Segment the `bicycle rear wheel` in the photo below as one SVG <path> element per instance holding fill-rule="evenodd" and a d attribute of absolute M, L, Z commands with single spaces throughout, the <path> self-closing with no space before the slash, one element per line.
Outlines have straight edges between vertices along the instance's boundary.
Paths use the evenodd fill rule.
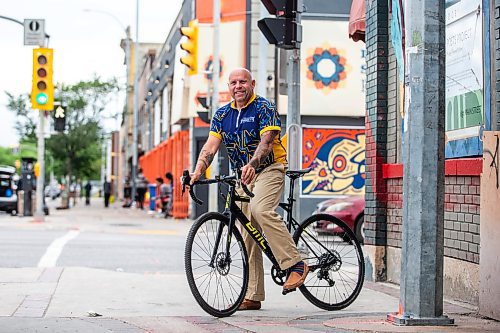
<path fill-rule="evenodd" d="M 364 281 L 364 259 L 361 247 L 353 231 L 342 221 L 330 215 L 324 214 L 318 214 L 310 217 L 301 223 L 300 227 L 295 232 L 293 238 L 304 260 L 311 268 L 303 286 L 299 288 L 303 295 L 312 303 L 318 307 L 327 310 L 339 310 L 348 306 L 356 299 L 360 292 Z M 333 224 L 329 229 L 320 228 L 326 224 Z"/>
<path fill-rule="evenodd" d="M 205 213 L 195 221 L 188 235 L 185 250 L 185 270 L 189 286 L 195 299 L 205 312 L 216 317 L 226 317 L 234 313 L 243 300 L 248 286 L 248 261 L 245 246 L 241 235 L 237 228 L 233 227 L 230 247 L 229 258 L 226 258 L 226 247 L 228 239 L 228 227 L 229 219 L 221 213 Z M 221 236 L 212 265 L 211 264 L 217 237 L 219 231 Z"/>

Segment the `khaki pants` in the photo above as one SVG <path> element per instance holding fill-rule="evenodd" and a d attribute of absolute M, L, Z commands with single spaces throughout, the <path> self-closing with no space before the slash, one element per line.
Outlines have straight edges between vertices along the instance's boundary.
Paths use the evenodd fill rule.
<path fill-rule="evenodd" d="M 302 260 L 294 242 L 281 217 L 276 211 L 284 190 L 285 165 L 279 163 L 275 163 L 262 171 L 256 178 L 255 182 L 248 187 L 255 195 L 251 200 L 249 204 L 245 203 L 241 204 L 242 211 L 249 219 L 254 227 L 264 234 L 282 270 L 287 269 Z M 247 292 L 245 298 L 256 301 L 263 301 L 265 298 L 263 261 L 262 252 L 260 248 L 251 237 L 246 230 L 242 232 L 249 258 L 249 282 Z M 245 195 L 242 190 L 238 189 L 239 195 Z"/>

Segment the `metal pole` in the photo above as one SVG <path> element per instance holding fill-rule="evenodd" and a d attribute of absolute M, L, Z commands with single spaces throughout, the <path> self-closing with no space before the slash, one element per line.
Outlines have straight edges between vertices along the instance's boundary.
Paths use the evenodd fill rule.
<path fill-rule="evenodd" d="M 301 169 L 301 161 L 300 148 L 302 144 L 301 137 L 300 96 L 300 49 L 294 49 L 287 52 L 288 56 L 287 67 L 287 86 L 288 102 L 286 128 L 287 128 L 287 147 L 289 168 L 292 170 L 297 170 Z M 301 220 L 297 213 L 300 212 L 300 187 L 298 182 L 294 188 L 293 196 L 296 200 L 292 214 L 295 217 L 299 220 Z M 300 13 L 296 13 L 296 21 L 299 25 L 301 21 Z M 286 184 L 288 192 L 290 190 Z"/>
<path fill-rule="evenodd" d="M 212 92 L 212 98 L 211 109 L 212 117 L 218 108 L 219 102 L 219 86 L 220 64 L 220 36 L 219 32 L 220 24 L 220 0 L 214 0 L 213 7 L 213 37 L 214 41 L 213 46 L 212 75 L 212 83 L 213 87 Z M 209 190 L 209 211 L 218 211 L 218 184 L 211 184 Z M 219 166 L 220 162 L 219 160 L 220 154 L 217 153 L 211 165 L 211 175 L 214 176 L 219 174 Z"/>
<path fill-rule="evenodd" d="M 134 55 L 135 59 L 134 72 L 134 95 L 133 118 L 133 139 L 132 152 L 133 156 L 132 163 L 132 200 L 135 200 L 137 187 L 136 181 L 137 173 L 138 151 L 138 97 L 139 89 L 138 85 L 139 65 L 139 0 L 136 0 L 136 37 Z"/>
<path fill-rule="evenodd" d="M 256 89 L 258 94 L 263 97 L 267 99 L 267 74 L 268 50 L 269 44 L 265 36 L 261 33 L 259 36 L 259 52 L 257 78 L 257 84 Z M 267 17 L 267 11 L 262 3 L 260 5 L 260 19 Z"/>
<path fill-rule="evenodd" d="M 126 132 L 124 138 L 124 155 L 122 163 L 122 171 L 125 178 L 128 176 L 128 152 L 129 152 L 128 148 L 129 142 L 128 133 L 129 115 L 130 117 L 129 110 L 129 90 L 130 86 L 129 82 L 130 78 L 130 50 L 131 46 L 130 35 L 130 25 L 125 30 L 126 34 L 125 45 L 125 51 L 126 73 L 126 84 L 125 107 L 125 119 L 124 124 L 125 122 Z M 122 183 L 124 187 L 126 185 Z"/>
<path fill-rule="evenodd" d="M 44 220 L 43 206 L 44 186 L 44 149 L 45 151 L 44 128 L 45 113 L 43 110 L 39 110 L 38 135 L 37 156 L 39 168 L 39 174 L 36 180 L 36 207 L 35 220 L 39 222 L 43 222 Z"/>
<path fill-rule="evenodd" d="M 406 80 L 409 85 L 409 108 L 406 112 L 407 122 L 404 144 L 403 211 L 403 228 L 401 266 L 400 311 L 395 315 L 388 315 L 388 319 L 397 325 L 448 325 L 453 323 L 453 319 L 443 316 L 443 263 L 444 241 L 444 172 L 445 68 L 445 14 L 444 1 L 426 0 L 407 0 L 406 11 L 410 14 L 406 23 L 406 49 L 407 59 Z"/>

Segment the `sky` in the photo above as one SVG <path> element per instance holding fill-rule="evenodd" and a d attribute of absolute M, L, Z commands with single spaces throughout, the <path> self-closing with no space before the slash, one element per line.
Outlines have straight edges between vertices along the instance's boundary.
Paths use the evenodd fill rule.
<path fill-rule="evenodd" d="M 124 28 L 129 24 L 131 28 L 131 36 L 135 42 L 136 0 L 21 0 L 7 1 L 3 0 L 0 9 L 0 15 L 9 17 L 22 22 L 25 19 L 45 19 L 45 30 L 50 36 L 49 47 L 54 49 L 54 82 L 73 84 L 82 80 L 91 80 L 96 74 L 104 80 L 114 77 L 125 83 L 126 68 L 124 64 L 124 52 L 120 45 L 120 40 L 125 37 Z M 0 18 L 0 146 L 14 146 L 19 142 L 14 129 L 15 115 L 6 108 L 7 100 L 6 91 L 16 95 L 30 92 L 32 76 L 32 50 L 35 46 L 23 46 L 24 31 L 21 25 Z M 139 0 L 139 42 L 164 42 L 181 7 L 183 0 Z M 114 113 L 123 109 L 125 95 L 121 94 L 109 104 L 107 112 Z M 106 130 L 118 130 L 119 121 L 110 120 L 105 124 Z"/>

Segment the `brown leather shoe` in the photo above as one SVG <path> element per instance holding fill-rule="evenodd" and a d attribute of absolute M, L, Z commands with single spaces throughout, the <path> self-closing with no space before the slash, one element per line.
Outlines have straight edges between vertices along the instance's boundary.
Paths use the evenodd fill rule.
<path fill-rule="evenodd" d="M 302 275 L 296 272 L 292 272 L 289 276 L 283 287 L 283 290 L 288 290 L 295 289 L 301 286 L 304 282 L 309 271 L 309 269 L 308 265 L 304 262 L 304 270 Z"/>
<path fill-rule="evenodd" d="M 245 300 L 239 306 L 237 311 L 248 310 L 257 310 L 261 309 L 261 302 L 259 301 L 255 301 L 247 299 L 243 299 Z"/>

